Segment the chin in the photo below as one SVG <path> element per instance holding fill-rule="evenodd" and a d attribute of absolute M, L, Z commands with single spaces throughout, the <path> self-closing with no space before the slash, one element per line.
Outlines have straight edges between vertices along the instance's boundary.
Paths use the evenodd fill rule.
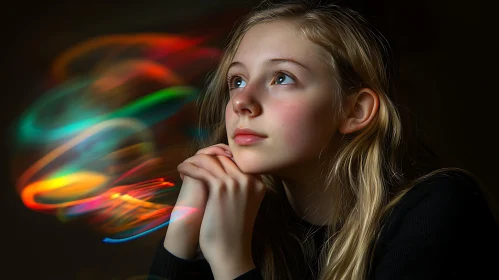
<path fill-rule="evenodd" d="M 240 159 L 234 158 L 236 164 L 241 171 L 241 172 L 246 174 L 257 175 L 272 174 L 277 171 L 277 169 L 270 165 L 268 161 Z"/>
<path fill-rule="evenodd" d="M 268 173 L 268 169 L 263 166 L 261 165 L 263 164 L 258 164 L 253 161 L 245 160 L 234 158 L 236 164 L 241 171 L 242 172 L 246 174 L 261 174 Z"/>
<path fill-rule="evenodd" d="M 239 164 L 236 159 L 236 165 L 238 166 L 242 173 L 249 174 L 260 174 L 265 173 L 265 169 L 264 171 L 261 167 L 256 167 L 249 164 Z"/>

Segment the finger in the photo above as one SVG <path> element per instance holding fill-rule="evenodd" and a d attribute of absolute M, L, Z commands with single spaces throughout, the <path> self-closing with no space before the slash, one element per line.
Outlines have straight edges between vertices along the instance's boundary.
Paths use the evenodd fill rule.
<path fill-rule="evenodd" d="M 256 175 L 243 173 L 235 163 L 231 160 L 225 157 L 217 157 L 224 169 L 228 176 L 234 179 L 239 182 L 243 182 L 248 181 L 248 183 L 253 184 L 253 183 L 258 185 L 262 187 L 263 189 L 264 185 L 264 184 L 262 179 L 260 175 Z"/>
<path fill-rule="evenodd" d="M 186 175 L 195 179 L 204 181 L 213 182 L 215 179 L 211 173 L 207 170 L 189 162 L 183 162 L 177 167 L 178 171 L 185 174 Z"/>
<path fill-rule="evenodd" d="M 224 148 L 226 150 L 231 151 L 231 149 L 229 145 L 222 143 L 218 143 L 220 144 L 216 144 L 212 146 L 220 147 Z"/>
<path fill-rule="evenodd" d="M 225 150 L 229 150 L 230 152 L 230 146 L 226 144 L 222 143 L 217 144 L 213 145 L 212 145 L 204 148 L 200 150 L 212 148 L 214 147 L 218 147 L 221 148 Z"/>
<path fill-rule="evenodd" d="M 202 154 L 198 154 L 185 160 L 184 162 L 187 162 L 193 164 L 198 167 L 206 170 L 212 174 L 212 176 L 221 180 L 225 180 L 227 176 L 227 174 L 223 166 L 218 158 L 214 156 Z M 223 157 L 225 156 L 220 156 Z"/>
<path fill-rule="evenodd" d="M 222 147 L 218 147 L 210 146 L 210 147 L 197 151 L 195 155 L 199 154 L 218 155 L 224 156 L 228 156 L 232 157 L 232 152 L 231 154 L 230 150 L 227 150 Z"/>
<path fill-rule="evenodd" d="M 177 169 L 177 170 L 179 173 L 181 180 L 184 181 L 184 175 L 185 174 L 181 173 L 181 171 Z M 225 155 L 224 157 L 226 157 Z"/>
<path fill-rule="evenodd" d="M 216 156 L 222 166 L 222 167 L 228 176 L 238 181 L 243 181 L 245 176 L 233 160 L 226 157 L 220 156 Z"/>
<path fill-rule="evenodd" d="M 219 144 L 213 145 L 199 150 L 196 154 L 200 153 L 211 154 L 218 151 L 218 152 L 227 153 L 231 154 L 231 151 L 230 146 L 229 146 L 225 144 L 221 143 Z"/>
<path fill-rule="evenodd" d="M 224 170 L 226 170 L 227 174 L 233 174 L 238 177 L 236 178 L 249 177 L 256 181 L 263 181 L 260 174 L 253 174 L 243 173 L 236 164 L 233 159 L 225 157 L 217 157 L 223 166 Z"/>
<path fill-rule="evenodd" d="M 215 145 L 202 149 L 199 150 L 195 155 L 201 154 L 214 155 L 233 157 L 232 153 L 230 151 L 230 147 L 225 144 L 222 143 Z M 180 174 L 181 179 L 183 182 L 184 178 L 184 175 Z"/>

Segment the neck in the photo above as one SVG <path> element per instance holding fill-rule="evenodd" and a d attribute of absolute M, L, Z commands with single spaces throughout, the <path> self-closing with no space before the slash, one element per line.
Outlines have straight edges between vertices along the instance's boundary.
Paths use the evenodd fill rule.
<path fill-rule="evenodd" d="M 321 168 L 315 168 L 315 170 L 309 170 L 302 168 L 300 173 L 306 173 L 307 175 L 299 179 L 287 177 L 283 178 L 282 179 L 287 198 L 296 215 L 311 224 L 321 226 L 329 224 L 333 200 L 332 190 L 330 187 L 326 189 L 325 178 L 321 174 Z"/>

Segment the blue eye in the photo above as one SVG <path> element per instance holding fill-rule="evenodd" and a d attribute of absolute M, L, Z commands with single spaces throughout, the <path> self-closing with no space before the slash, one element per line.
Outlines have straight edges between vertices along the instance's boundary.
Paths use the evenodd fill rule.
<path fill-rule="evenodd" d="M 295 82 L 294 78 L 290 75 L 286 73 L 281 71 L 278 71 L 274 73 L 274 80 L 271 82 L 281 85 L 286 85 L 295 83 Z M 227 80 L 228 82 L 229 90 L 240 88 L 242 88 L 246 86 L 246 82 L 239 76 L 229 76 Z"/>
<path fill-rule="evenodd" d="M 235 88 L 243 87 L 247 84 L 246 83 L 242 78 L 238 77 L 237 76 L 234 80 L 235 84 Z"/>
<path fill-rule="evenodd" d="M 238 76 L 229 76 L 227 80 L 228 80 L 229 91 L 230 90 L 235 89 L 240 87 L 244 87 L 246 84 L 242 78 Z M 234 83 L 235 81 L 235 85 L 234 87 Z"/>
<path fill-rule="evenodd" d="M 275 80 L 277 84 L 289 84 L 294 82 L 293 78 L 287 74 L 282 72 L 279 72 L 277 76 L 276 75 L 276 80 Z M 287 83 L 283 83 L 286 81 L 288 81 Z"/>

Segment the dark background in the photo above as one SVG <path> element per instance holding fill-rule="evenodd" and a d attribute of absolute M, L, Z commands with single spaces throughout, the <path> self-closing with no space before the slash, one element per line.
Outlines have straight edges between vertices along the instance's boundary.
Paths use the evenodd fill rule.
<path fill-rule="evenodd" d="M 439 157 L 439 165 L 467 169 L 481 179 L 488 194 L 488 203 L 497 205 L 499 201 L 499 190 L 497 182 L 497 127 L 497 68 L 498 62 L 496 41 L 498 25 L 493 17 L 498 11 L 495 1 L 422 1 L 414 2 L 389 0 L 379 1 L 339 1 L 363 13 L 387 38 L 393 49 L 397 65 L 399 89 L 398 106 L 413 115 L 419 134 L 424 137 Z M 235 20 L 258 1 L 202 0 L 162 1 L 132 1 L 112 4 L 104 1 L 52 1 L 48 4 L 11 3 L 3 9 L 2 23 L 4 38 L 2 45 L 3 91 L 1 95 L 6 133 L 11 122 L 39 96 L 32 89 L 46 74 L 54 58 L 64 50 L 83 40 L 100 35 L 121 33 L 158 32 L 186 34 L 203 32 L 203 28 L 215 27 L 229 30 Z M 159 230 L 145 237 L 121 244 L 104 244 L 95 232 L 77 224 L 62 224 L 55 217 L 32 211 L 25 207 L 14 190 L 12 174 L 7 174 L 7 184 L 2 184 L 1 207 L 3 212 L 2 239 L 7 248 L 2 250 L 3 259 L 2 278 L 32 279 L 137 279 L 147 273 L 157 243 L 163 238 L 165 230 Z M 213 45 L 222 47 L 224 37 Z M 7 156 L 12 144 L 7 142 Z M 496 205 L 494 216 L 499 217 Z"/>

